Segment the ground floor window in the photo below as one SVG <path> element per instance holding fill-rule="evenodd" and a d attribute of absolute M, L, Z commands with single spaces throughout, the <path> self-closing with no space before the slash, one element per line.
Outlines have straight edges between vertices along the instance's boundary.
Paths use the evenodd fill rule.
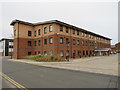
<path fill-rule="evenodd" d="M 52 50 L 51 52 L 50 50 L 50 56 L 54 55 L 53 54 Z"/>
<path fill-rule="evenodd" d="M 28 52 L 28 55 L 32 55 L 32 52 Z"/>
<path fill-rule="evenodd" d="M 85 51 L 83 51 L 83 55 L 85 55 Z"/>
<path fill-rule="evenodd" d="M 64 52 L 62 51 L 60 51 L 60 56 L 63 57 L 64 56 Z"/>
<path fill-rule="evenodd" d="M 80 50 L 78 50 L 78 56 L 80 56 Z"/>
<path fill-rule="evenodd" d="M 46 56 L 47 55 L 47 51 L 44 51 L 44 55 Z"/>
<path fill-rule="evenodd" d="M 39 56 L 40 55 L 40 51 L 38 51 Z"/>
<path fill-rule="evenodd" d="M 67 49 L 66 54 L 66 56 L 69 56 L 69 51 Z"/>

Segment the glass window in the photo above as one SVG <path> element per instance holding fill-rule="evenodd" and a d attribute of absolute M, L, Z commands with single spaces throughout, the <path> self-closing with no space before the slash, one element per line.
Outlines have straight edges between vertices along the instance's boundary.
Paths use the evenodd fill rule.
<path fill-rule="evenodd" d="M 66 38 L 66 44 L 69 44 L 69 40 L 70 39 Z"/>
<path fill-rule="evenodd" d="M 47 51 L 44 51 L 44 55 L 47 56 Z"/>
<path fill-rule="evenodd" d="M 79 49 L 78 51 L 78 56 L 80 56 L 80 52 L 81 53 Z"/>
<path fill-rule="evenodd" d="M 54 55 L 53 54 L 52 50 L 51 52 L 50 50 L 50 56 Z"/>
<path fill-rule="evenodd" d="M 63 38 L 61 36 L 60 40 L 60 44 L 63 44 Z"/>
<path fill-rule="evenodd" d="M 53 30 L 52 29 L 52 25 L 49 26 L 49 31 L 52 32 Z"/>
<path fill-rule="evenodd" d="M 60 25 L 60 31 L 63 31 L 63 27 L 64 26 Z"/>
<path fill-rule="evenodd" d="M 30 31 L 28 31 L 28 36 L 32 36 L 32 32 Z"/>
<path fill-rule="evenodd" d="M 38 31 L 38 35 L 40 35 L 40 28 Z"/>
<path fill-rule="evenodd" d="M 28 41 L 28 46 L 32 46 L 32 45 L 31 41 Z"/>
<path fill-rule="evenodd" d="M 77 45 L 80 45 L 80 40 L 77 40 Z"/>
<path fill-rule="evenodd" d="M 75 34 L 75 30 L 73 29 L 72 28 L 72 33 Z"/>
<path fill-rule="evenodd" d="M 28 52 L 28 55 L 32 55 L 32 52 Z"/>
<path fill-rule="evenodd" d="M 36 46 L 36 41 L 34 41 L 34 46 Z"/>
<path fill-rule="evenodd" d="M 69 51 L 67 49 L 66 54 L 66 56 L 69 56 Z"/>
<path fill-rule="evenodd" d="M 40 40 L 38 40 L 38 46 L 40 46 Z"/>
<path fill-rule="evenodd" d="M 79 35 L 79 30 L 77 30 L 77 35 Z"/>
<path fill-rule="evenodd" d="M 67 26 L 66 29 L 66 33 L 69 33 L 68 28 Z"/>
<path fill-rule="evenodd" d="M 82 45 L 84 46 L 84 41 L 82 41 Z"/>
<path fill-rule="evenodd" d="M 48 33 L 47 32 L 47 27 L 44 27 L 44 34 Z"/>
<path fill-rule="evenodd" d="M 60 51 L 60 56 L 63 57 L 64 55 L 63 51 Z"/>
<path fill-rule="evenodd" d="M 73 45 L 77 44 L 76 43 L 75 39 L 73 39 Z"/>
<path fill-rule="evenodd" d="M 50 38 L 49 41 L 51 45 L 53 42 L 53 38 Z"/>
<path fill-rule="evenodd" d="M 44 39 L 44 44 L 47 44 L 47 39 Z"/>
<path fill-rule="evenodd" d="M 16 30 L 14 30 L 14 36 L 16 36 Z"/>
<path fill-rule="evenodd" d="M 82 31 L 82 37 L 84 37 L 84 33 Z"/>
<path fill-rule="evenodd" d="M 40 55 L 40 51 L 38 51 L 39 56 Z"/>
<path fill-rule="evenodd" d="M 36 38 L 36 31 L 34 31 L 34 35 Z"/>

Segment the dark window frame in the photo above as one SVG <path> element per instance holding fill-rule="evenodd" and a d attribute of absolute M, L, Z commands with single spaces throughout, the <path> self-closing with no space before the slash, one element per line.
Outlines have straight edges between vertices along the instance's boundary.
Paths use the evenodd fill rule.
<path fill-rule="evenodd" d="M 63 25 L 60 25 L 60 31 L 63 32 Z"/>
<path fill-rule="evenodd" d="M 32 46 L 32 42 L 30 41 L 28 41 L 28 46 Z"/>
<path fill-rule="evenodd" d="M 38 29 L 38 35 L 40 35 L 40 31 L 42 30 Z"/>
<path fill-rule="evenodd" d="M 44 34 L 48 33 L 47 32 L 47 27 L 44 27 Z"/>
<path fill-rule="evenodd" d="M 60 44 L 63 44 L 63 37 L 60 37 Z M 62 43 L 61 41 L 62 38 Z"/>
<path fill-rule="evenodd" d="M 49 43 L 52 44 L 53 44 L 53 37 L 50 37 L 49 39 Z M 51 41 L 52 38 L 52 43 Z"/>
<path fill-rule="evenodd" d="M 28 36 L 32 36 L 32 31 L 28 31 Z"/>
<path fill-rule="evenodd" d="M 49 32 L 53 32 L 53 27 L 51 24 L 49 27 Z M 51 26 L 52 26 L 52 30 L 51 31 Z"/>

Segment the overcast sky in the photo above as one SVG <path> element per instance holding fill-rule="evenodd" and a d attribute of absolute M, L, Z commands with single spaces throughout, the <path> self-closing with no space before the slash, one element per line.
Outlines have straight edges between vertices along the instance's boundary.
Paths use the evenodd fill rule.
<path fill-rule="evenodd" d="M 1 6 L 0 11 L 2 11 L 2 18 L 0 16 L 0 19 L 2 19 L 2 27 L 0 27 L 1 28 L 0 31 L 0 38 L 5 37 L 10 37 L 13 31 L 12 25 L 11 27 L 10 25 L 11 21 L 15 19 L 17 19 L 27 21 L 32 23 L 33 22 L 35 23 L 40 22 L 52 20 L 58 20 L 74 25 L 92 32 L 94 32 L 96 33 L 112 39 L 112 44 L 114 44 L 118 42 L 118 3 L 116 2 L 36 2 L 38 3 L 33 2 L 15 3 L 6 2 L 1 4 L 3 5 Z M 2 32 L 1 31 L 2 29 Z M 2 36 L 1 34 L 2 33 Z"/>

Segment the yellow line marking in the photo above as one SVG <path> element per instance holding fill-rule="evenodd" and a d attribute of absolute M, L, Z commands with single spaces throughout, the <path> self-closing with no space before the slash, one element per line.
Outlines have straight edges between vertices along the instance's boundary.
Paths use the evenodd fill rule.
<path fill-rule="evenodd" d="M 22 90 L 28 90 L 28 89 L 18 83 L 6 75 L 4 73 L 0 72 L 0 75 L 4 78 L 10 82 L 18 88 L 20 88 Z"/>
<path fill-rule="evenodd" d="M 120 61 L 116 61 L 118 62 L 115 62 L 115 64 L 120 64 Z"/>

